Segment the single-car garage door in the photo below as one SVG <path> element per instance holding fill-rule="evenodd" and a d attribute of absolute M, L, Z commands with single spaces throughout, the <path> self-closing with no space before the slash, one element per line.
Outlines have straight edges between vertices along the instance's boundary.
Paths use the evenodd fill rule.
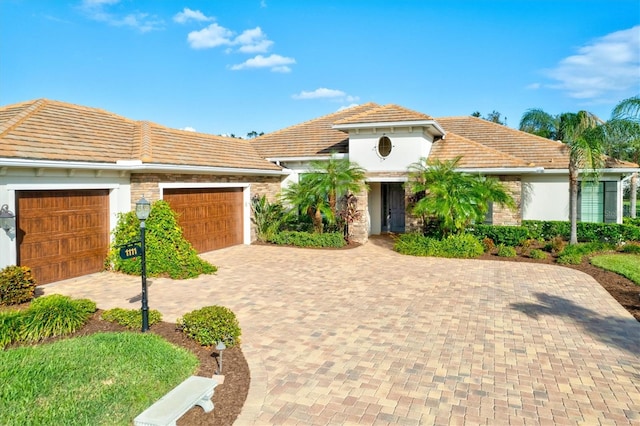
<path fill-rule="evenodd" d="M 17 191 L 17 224 L 18 264 L 30 267 L 38 284 L 43 284 L 93 273 L 104 269 L 104 262 L 109 246 L 109 190 L 52 190 L 50 191 Z"/>
<path fill-rule="evenodd" d="M 164 190 L 163 198 L 179 216 L 178 221 L 183 230 L 185 238 L 189 241 L 198 252 L 205 252 L 243 243 L 243 195 L 242 188 L 173 188 Z"/>

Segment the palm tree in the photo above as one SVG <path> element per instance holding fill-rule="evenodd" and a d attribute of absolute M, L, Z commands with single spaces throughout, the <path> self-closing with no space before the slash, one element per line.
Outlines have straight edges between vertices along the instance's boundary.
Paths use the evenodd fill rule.
<path fill-rule="evenodd" d="M 444 236 L 454 233 L 460 233 L 472 223 L 481 223 L 488 211 L 490 201 L 514 209 L 515 203 L 505 186 L 495 178 L 458 172 L 456 170 L 461 157 L 457 157 L 453 160 L 445 161 L 422 159 L 410 166 L 407 186 L 413 193 L 426 195 L 416 202 L 412 210 L 413 214 L 420 216 L 424 219 L 431 217 L 439 221 L 441 231 Z"/>
<path fill-rule="evenodd" d="M 570 191 L 569 208 L 569 217 L 571 225 L 570 244 L 577 244 L 577 204 L 579 177 L 580 169 L 585 170 L 586 174 L 591 180 L 596 181 L 599 177 L 598 172 L 603 165 L 603 148 L 604 134 L 602 126 L 603 122 L 595 115 L 586 111 L 580 111 L 576 113 L 564 113 L 554 116 L 539 109 L 530 109 L 523 114 L 520 123 L 520 130 L 566 143 L 569 148 L 569 187 Z"/>
<path fill-rule="evenodd" d="M 312 161 L 310 164 L 310 173 L 305 175 L 305 177 L 314 181 L 315 188 L 318 193 L 327 194 L 328 202 L 334 217 L 338 217 L 337 206 L 337 200 L 340 195 L 347 195 L 358 192 L 367 186 L 364 182 L 365 176 L 365 170 L 356 163 L 351 162 L 346 158 L 339 159 L 333 156 L 327 161 Z"/>
<path fill-rule="evenodd" d="M 640 96 L 634 96 L 620 102 L 614 109 L 612 113 L 612 117 L 607 123 L 607 140 L 611 142 L 609 144 L 610 150 L 609 155 L 617 154 L 616 157 L 636 163 L 640 163 Z M 636 217 L 637 187 L 638 174 L 634 173 L 631 178 L 630 199 L 630 213 L 631 217 Z"/>
<path fill-rule="evenodd" d="M 313 178 L 303 178 L 300 182 L 291 184 L 282 191 L 282 198 L 287 202 L 301 211 L 307 214 L 311 219 L 313 223 L 315 233 L 323 233 L 323 216 L 325 216 L 331 223 L 334 219 L 333 213 L 329 205 L 325 194 L 319 193 L 316 189 L 316 184 Z"/>

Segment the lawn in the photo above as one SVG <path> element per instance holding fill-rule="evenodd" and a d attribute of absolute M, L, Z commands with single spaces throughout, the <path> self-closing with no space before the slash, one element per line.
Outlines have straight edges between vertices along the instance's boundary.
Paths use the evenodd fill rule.
<path fill-rule="evenodd" d="M 157 335 L 126 332 L 114 333 L 101 333 L 34 346 L 26 346 L 0 351 L 0 425 L 50 424 L 79 425 L 130 425 L 134 417 L 187 377 L 193 374 L 198 366 L 198 359 L 186 350 L 172 345 Z"/>
<path fill-rule="evenodd" d="M 591 263 L 596 266 L 619 274 L 633 281 L 636 285 L 640 285 L 640 255 L 628 254 L 606 254 L 595 256 L 591 259 Z"/>

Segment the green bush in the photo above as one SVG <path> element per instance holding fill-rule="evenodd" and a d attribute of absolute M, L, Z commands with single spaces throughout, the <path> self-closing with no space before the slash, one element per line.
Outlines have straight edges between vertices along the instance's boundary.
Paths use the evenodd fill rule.
<path fill-rule="evenodd" d="M 232 347 L 240 343 L 241 330 L 237 319 L 234 313 L 229 309 L 225 307 L 215 305 L 205 307 L 186 314 L 181 318 L 178 318 L 177 323 L 185 334 L 203 346 L 211 346 L 215 345 L 219 342 L 224 342 L 227 347 Z"/>
<path fill-rule="evenodd" d="M 547 258 L 547 254 L 542 250 L 536 249 L 532 249 L 529 253 L 529 257 L 533 259 L 537 259 L 540 260 L 545 259 Z"/>
<path fill-rule="evenodd" d="M 9 311 L 4 311 L 0 312 L 0 349 L 4 348 L 10 344 L 19 340 L 22 327 L 23 317 L 22 311 L 11 310 Z"/>
<path fill-rule="evenodd" d="M 415 233 L 410 234 L 402 234 L 397 238 L 393 249 L 400 253 L 409 255 L 457 258 L 474 258 L 484 254 L 484 249 L 481 243 L 472 234 L 465 234 L 453 235 L 441 240 L 434 238 L 428 237 Z"/>
<path fill-rule="evenodd" d="M 338 232 L 332 233 L 321 233 L 323 234 L 292 231 L 285 231 L 275 234 L 269 241 L 269 242 L 280 245 L 291 245 L 301 247 L 332 247 L 336 248 L 345 246 L 346 244 L 343 234 Z"/>
<path fill-rule="evenodd" d="M 577 239 L 582 242 L 599 241 L 614 243 L 619 243 L 623 241 L 640 241 L 640 227 L 628 224 L 578 222 L 577 227 Z M 556 236 L 561 236 L 567 240 L 570 238 L 570 222 L 566 221 L 538 221 L 524 220 L 521 225 L 528 229 L 531 238 L 548 240 Z"/>
<path fill-rule="evenodd" d="M 35 292 L 36 283 L 30 269 L 24 266 L 17 266 L 13 265 L 0 270 L 0 305 L 12 305 L 27 302 L 33 299 Z"/>
<path fill-rule="evenodd" d="M 102 313 L 102 319 L 111 322 L 116 323 L 133 330 L 139 330 L 142 326 L 142 312 L 138 309 L 134 309 L 112 308 L 114 309 L 107 310 Z M 160 312 L 156 310 L 148 310 L 148 322 L 150 327 L 151 326 L 163 320 Z"/>
<path fill-rule="evenodd" d="M 509 258 L 518 256 L 517 255 L 516 250 L 514 247 L 508 246 L 502 244 L 498 246 L 498 250 L 497 255 L 500 257 L 507 257 Z"/>
<path fill-rule="evenodd" d="M 607 243 L 595 241 L 597 242 L 573 244 L 575 245 L 567 245 L 559 254 L 557 260 L 558 264 L 580 264 L 585 256 L 590 254 L 614 249 L 614 245 Z"/>
<path fill-rule="evenodd" d="M 625 244 L 625 245 L 621 247 L 620 251 L 624 253 L 633 254 L 640 254 L 640 244 L 637 244 L 631 243 L 629 244 Z"/>
<path fill-rule="evenodd" d="M 86 324 L 89 318 L 90 314 L 87 310 L 87 303 L 83 302 L 77 303 L 69 297 L 56 294 L 40 297 L 33 300 L 30 307 L 23 314 L 23 322 L 20 335 L 20 339 L 29 342 L 38 341 L 48 337 L 52 337 L 70 334 L 74 332 Z"/>
<path fill-rule="evenodd" d="M 628 225 L 637 226 L 635 227 L 640 227 L 640 217 L 633 218 L 629 217 L 624 217 L 623 220 L 623 224 Z"/>
<path fill-rule="evenodd" d="M 196 277 L 201 274 L 211 274 L 216 272 L 217 268 L 199 257 L 196 251 L 184 237 L 182 230 L 178 225 L 176 213 L 172 211 L 168 203 L 161 201 L 157 201 L 152 204 L 149 218 L 145 221 L 146 231 L 146 264 L 148 276 L 158 276 L 167 275 L 174 279 L 183 279 Z M 127 213 L 118 215 L 118 223 L 114 232 L 114 238 L 108 259 L 114 270 L 133 275 L 141 275 L 141 258 L 121 259 L 119 255 L 119 247 L 133 241 L 140 241 L 140 222 L 133 211 Z"/>
<path fill-rule="evenodd" d="M 283 206 L 279 203 L 271 203 L 266 199 L 266 195 L 261 197 L 254 197 L 251 204 L 253 215 L 252 220 L 256 227 L 256 236 L 259 241 L 267 242 L 274 237 L 280 229 L 285 219 L 285 212 Z"/>
<path fill-rule="evenodd" d="M 479 239 L 490 238 L 497 245 L 504 244 L 502 245 L 515 246 L 520 245 L 529 238 L 529 232 L 527 228 L 520 226 L 511 226 L 485 225 L 479 224 L 474 226 L 468 231 Z"/>
<path fill-rule="evenodd" d="M 485 237 L 482 240 L 482 244 L 484 248 L 485 252 L 491 252 L 494 248 L 495 250 L 495 245 L 494 241 L 491 238 Z"/>

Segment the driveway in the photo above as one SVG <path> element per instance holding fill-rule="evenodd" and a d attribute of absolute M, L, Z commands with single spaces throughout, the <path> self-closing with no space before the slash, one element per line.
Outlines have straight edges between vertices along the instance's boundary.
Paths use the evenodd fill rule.
<path fill-rule="evenodd" d="M 243 329 L 242 346 L 252 372 L 251 390 L 237 424 L 318 424 L 390 424 L 413 425 L 448 424 L 640 424 L 640 324 L 589 276 L 574 270 L 550 265 L 409 257 L 392 252 L 385 239 L 375 239 L 353 250 L 318 250 L 254 245 L 233 247 L 202 255 L 220 268 L 218 274 L 185 281 L 150 279 L 149 307 L 160 310 L 168 322 L 198 307 L 215 304 L 227 306 L 235 312 Z M 44 286 L 45 293 L 60 293 L 94 299 L 100 308 L 139 308 L 140 279 L 107 272 Z"/>

